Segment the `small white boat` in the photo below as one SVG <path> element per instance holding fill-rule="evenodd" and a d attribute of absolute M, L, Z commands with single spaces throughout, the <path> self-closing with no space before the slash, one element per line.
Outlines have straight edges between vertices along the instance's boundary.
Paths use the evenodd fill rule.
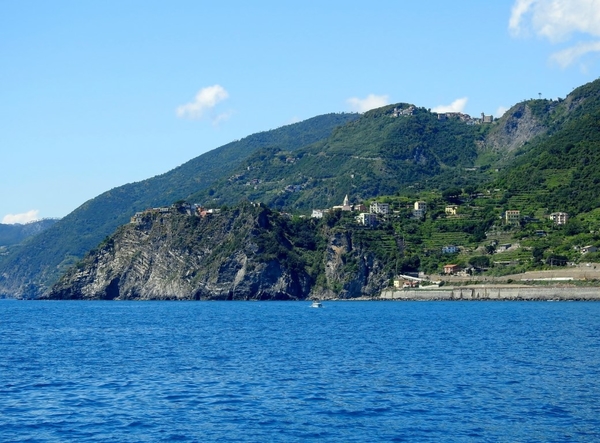
<path fill-rule="evenodd" d="M 316 300 L 312 302 L 311 307 L 314 308 L 322 308 L 323 306 L 321 302 Z"/>

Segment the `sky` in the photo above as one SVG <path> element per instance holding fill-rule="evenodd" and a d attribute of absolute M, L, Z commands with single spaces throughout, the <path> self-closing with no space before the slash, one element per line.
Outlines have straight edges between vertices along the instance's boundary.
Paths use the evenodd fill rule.
<path fill-rule="evenodd" d="M 255 0 L 251 2 L 120 0 L 87 1 L 0 0 L 0 223 L 22 223 L 41 218 L 65 216 L 86 201 L 114 187 L 159 175 L 205 152 L 246 136 L 330 112 L 358 112 L 401 101 L 437 111 L 460 111 L 478 117 L 482 112 L 498 116 L 519 101 L 539 97 L 555 99 L 600 76 L 600 0 L 482 0 L 364 1 L 344 0 L 293 2 Z"/>

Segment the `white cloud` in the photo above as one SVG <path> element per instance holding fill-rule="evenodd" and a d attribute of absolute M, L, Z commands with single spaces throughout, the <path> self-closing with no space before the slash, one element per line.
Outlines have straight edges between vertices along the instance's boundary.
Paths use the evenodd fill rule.
<path fill-rule="evenodd" d="M 523 30 L 521 26 L 521 22 L 524 14 L 526 14 L 530 9 L 532 5 L 536 0 L 517 0 L 513 6 L 511 12 L 511 16 L 509 20 L 509 29 L 514 36 L 522 34 Z"/>
<path fill-rule="evenodd" d="M 216 105 L 229 97 L 228 93 L 221 85 L 215 85 L 203 88 L 196 94 L 194 101 L 180 106 L 176 110 L 177 116 L 181 118 L 200 119 L 204 116 L 205 112 L 215 107 Z M 222 114 L 216 118 L 222 120 Z"/>
<path fill-rule="evenodd" d="M 24 224 L 38 219 L 39 210 L 31 210 L 27 212 L 19 214 L 8 214 L 3 217 L 2 222 L 4 224 Z"/>
<path fill-rule="evenodd" d="M 513 36 L 524 36 L 533 34 L 546 39 L 552 43 L 564 42 L 583 36 L 600 37 L 600 0 L 516 0 L 513 6 L 509 23 L 509 30 Z M 580 42 L 556 53 L 551 56 L 551 60 L 557 63 L 564 68 L 570 65 L 585 55 L 591 52 L 597 52 L 600 41 L 590 41 L 586 43 Z"/>
<path fill-rule="evenodd" d="M 347 102 L 352 110 L 358 112 L 362 113 L 372 109 L 384 106 L 388 104 L 389 97 L 386 95 L 379 95 L 369 94 L 365 99 L 361 99 L 354 97 L 347 99 Z"/>
<path fill-rule="evenodd" d="M 569 48 L 562 50 L 551 55 L 550 59 L 559 65 L 564 69 L 585 55 L 592 52 L 600 52 L 600 41 L 596 41 L 594 42 L 582 42 Z"/>
<path fill-rule="evenodd" d="M 455 100 L 449 105 L 440 105 L 432 109 L 432 112 L 440 113 L 453 112 L 463 112 L 465 107 L 468 100 L 467 96 Z"/>
<path fill-rule="evenodd" d="M 600 37 L 600 0 L 516 0 L 513 6 L 509 24 L 510 31 L 515 35 L 520 35 L 529 30 L 540 36 L 544 37 L 553 42 L 565 41 L 575 33 L 581 33 Z"/>
<path fill-rule="evenodd" d="M 494 118 L 499 118 L 503 116 L 508 110 L 509 109 L 503 106 L 499 106 L 494 115 L 496 117 Z"/>

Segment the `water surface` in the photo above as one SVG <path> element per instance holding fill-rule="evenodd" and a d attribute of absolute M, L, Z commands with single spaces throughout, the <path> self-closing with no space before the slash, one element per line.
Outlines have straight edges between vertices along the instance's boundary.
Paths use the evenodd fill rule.
<path fill-rule="evenodd" d="M 532 302 L 329 302 L 315 310 L 306 302 L 50 302 L 0 300 L 0 441 L 30 442 L 281 441 L 381 442 L 386 441 L 435 442 L 600 441 L 600 303 Z"/>

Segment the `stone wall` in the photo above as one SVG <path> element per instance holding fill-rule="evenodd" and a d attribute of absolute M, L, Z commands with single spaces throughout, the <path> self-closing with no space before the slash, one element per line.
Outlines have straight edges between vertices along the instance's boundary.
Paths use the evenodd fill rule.
<path fill-rule="evenodd" d="M 508 287 L 486 286 L 475 286 L 471 287 L 464 287 L 444 289 L 437 289 L 429 290 L 425 289 L 413 290 L 401 290 L 387 289 L 383 291 L 380 296 L 381 299 L 397 300 L 541 300 L 596 300 L 600 301 L 600 288 L 595 287 L 591 288 L 559 287 Z"/>

